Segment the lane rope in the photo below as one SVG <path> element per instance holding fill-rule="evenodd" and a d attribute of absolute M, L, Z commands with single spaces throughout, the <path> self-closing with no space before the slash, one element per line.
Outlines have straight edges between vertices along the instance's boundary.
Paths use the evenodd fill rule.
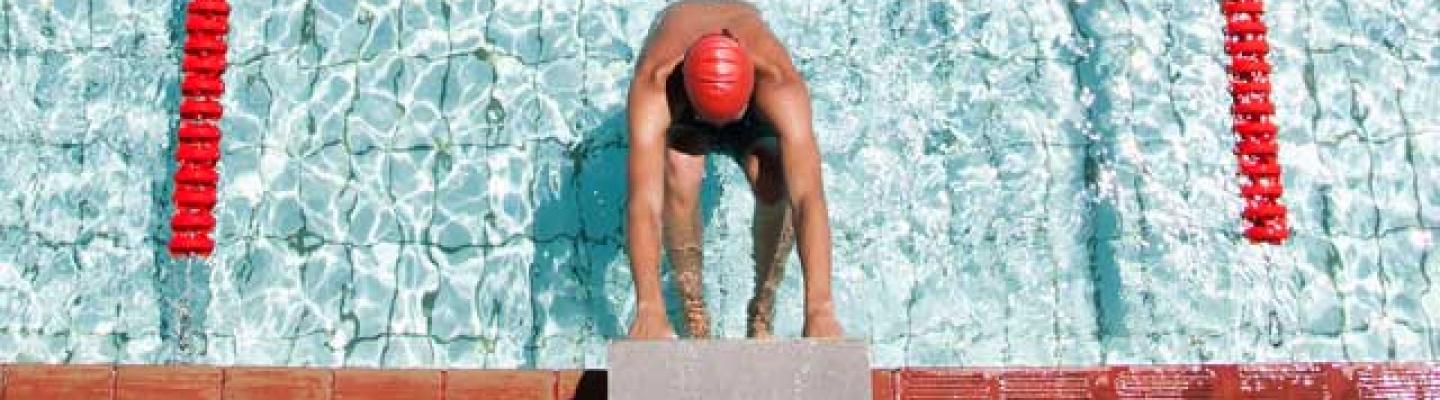
<path fill-rule="evenodd" d="M 223 75 L 226 65 L 229 4 L 224 0 L 192 0 L 188 5 L 185 26 L 187 35 L 181 67 L 182 71 L 180 117 L 175 155 L 177 164 L 173 200 L 176 209 L 170 220 L 171 234 L 168 248 L 173 257 L 197 256 L 206 257 L 213 252 L 215 244 L 210 235 L 216 224 L 213 210 L 217 200 L 216 188 L 220 179 L 216 168 L 221 156 L 220 147 L 221 131 L 218 124 L 224 113 L 220 100 L 225 90 Z"/>
<path fill-rule="evenodd" d="M 1274 122 L 1275 106 L 1271 99 L 1270 65 L 1267 56 L 1270 48 L 1267 39 L 1268 29 L 1262 18 L 1264 13 L 1264 0 L 1222 0 L 1222 11 L 1226 18 L 1225 35 L 1225 51 L 1232 58 L 1228 69 L 1232 99 L 1233 129 L 1238 138 L 1234 151 L 1238 162 L 1238 173 L 1243 177 L 1240 186 L 1240 193 L 1245 202 L 1242 217 L 1246 224 L 1244 235 L 1253 243 L 1281 244 L 1289 237 L 1287 210 L 1280 200 L 1284 192 L 1281 167 L 1278 160 L 1277 128 Z"/>

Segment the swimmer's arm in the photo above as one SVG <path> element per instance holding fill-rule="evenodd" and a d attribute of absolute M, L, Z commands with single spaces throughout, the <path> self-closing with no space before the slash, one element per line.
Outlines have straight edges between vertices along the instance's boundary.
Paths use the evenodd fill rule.
<path fill-rule="evenodd" d="M 760 72 L 756 88 L 756 103 L 762 113 L 774 126 L 778 132 L 782 166 L 794 216 L 799 253 L 805 277 L 805 306 L 808 311 L 831 307 L 830 281 L 831 259 L 831 238 L 827 206 L 823 191 L 820 157 L 812 126 L 812 113 L 808 91 L 802 77 L 791 69 L 786 67 L 785 72 Z"/>
<path fill-rule="evenodd" d="M 665 88 L 665 75 L 648 68 L 640 68 L 631 84 L 628 101 L 629 144 L 626 245 L 636 286 L 637 305 L 663 307 L 659 279 L 661 214 L 664 191 L 665 132 L 671 122 Z"/>

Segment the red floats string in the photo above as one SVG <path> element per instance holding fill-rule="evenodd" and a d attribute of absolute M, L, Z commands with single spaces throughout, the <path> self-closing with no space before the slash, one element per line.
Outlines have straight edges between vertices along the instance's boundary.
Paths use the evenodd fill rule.
<path fill-rule="evenodd" d="M 176 209 L 171 221 L 171 236 L 168 248 L 172 256 L 209 256 L 216 245 L 210 235 L 215 225 L 213 209 L 217 201 L 216 189 L 219 179 L 216 166 L 220 158 L 219 146 L 221 135 L 218 123 L 223 114 L 223 108 L 219 102 L 225 88 L 222 76 L 227 64 L 226 60 L 229 6 L 225 0 L 192 0 L 188 6 L 185 25 L 187 33 L 181 67 L 182 71 L 180 115 L 176 152 L 177 167 L 173 199 Z"/>
<path fill-rule="evenodd" d="M 1274 122 L 1275 105 L 1271 101 L 1270 65 L 1267 60 L 1269 48 L 1266 37 L 1267 28 L 1262 18 L 1264 7 L 1263 0 L 1222 0 L 1222 11 L 1226 17 L 1225 33 L 1226 37 L 1225 50 L 1232 60 L 1229 68 L 1231 93 L 1233 97 L 1233 128 L 1238 137 L 1234 152 L 1238 159 L 1239 174 L 1245 177 L 1239 188 L 1245 203 L 1242 217 L 1247 222 L 1244 234 L 1253 243 L 1282 244 L 1289 236 L 1286 207 L 1279 201 L 1283 190 L 1276 138 L 1277 128 Z"/>

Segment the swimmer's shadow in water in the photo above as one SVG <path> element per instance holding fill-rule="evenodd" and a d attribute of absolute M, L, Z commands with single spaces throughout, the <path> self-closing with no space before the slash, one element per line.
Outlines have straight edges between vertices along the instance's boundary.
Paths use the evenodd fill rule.
<path fill-rule="evenodd" d="M 593 129 L 582 130 L 578 142 L 572 145 L 548 140 L 530 142 L 536 173 L 532 192 L 536 205 L 530 232 L 535 242 L 535 255 L 531 270 L 531 298 L 535 319 L 526 352 L 527 365 L 537 367 L 552 364 L 557 354 L 544 354 L 549 340 L 561 340 L 560 348 L 567 348 L 587 336 L 597 335 L 604 339 L 625 338 L 629 325 L 629 317 L 621 315 L 625 305 L 634 301 L 628 259 L 624 258 L 628 147 L 626 116 L 621 112 L 610 116 Z M 661 282 L 669 316 L 677 330 L 682 328 L 678 307 L 679 300 L 668 263 L 662 252 Z M 699 211 L 703 222 L 712 221 L 722 190 L 713 175 L 714 168 L 708 168 Z M 572 350 L 556 350 L 562 355 Z M 706 164 L 717 162 L 713 157 Z"/>

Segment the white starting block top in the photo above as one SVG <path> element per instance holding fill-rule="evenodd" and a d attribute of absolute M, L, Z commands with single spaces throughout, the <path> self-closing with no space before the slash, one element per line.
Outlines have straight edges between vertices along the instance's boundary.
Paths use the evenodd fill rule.
<path fill-rule="evenodd" d="M 678 399 L 736 399 L 753 400 L 776 399 L 821 399 L 825 400 L 868 399 L 872 396 L 868 349 L 864 342 L 847 340 L 687 340 L 614 341 L 610 344 L 608 358 L 608 398 L 621 400 Z"/>

